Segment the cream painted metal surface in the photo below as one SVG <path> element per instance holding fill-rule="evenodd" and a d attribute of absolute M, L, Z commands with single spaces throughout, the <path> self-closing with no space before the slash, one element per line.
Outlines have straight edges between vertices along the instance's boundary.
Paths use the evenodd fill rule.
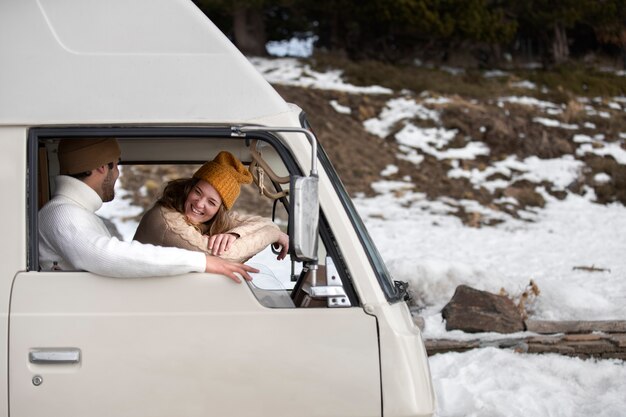
<path fill-rule="evenodd" d="M 96 123 L 151 121 L 166 123 L 182 120 L 207 123 L 251 120 L 288 111 L 288 105 L 234 46 L 190 0 L 148 0 L 139 1 L 117 0 L 1 0 L 0 5 L 0 92 L 0 124 L 46 124 L 91 122 Z"/>
<path fill-rule="evenodd" d="M 235 284 L 220 276 L 197 274 L 181 277 L 145 279 L 111 279 L 84 273 L 23 273 L 16 277 L 12 301 L 10 362 L 11 416 L 171 416 L 175 415 L 196 416 L 380 416 L 381 409 L 376 319 L 359 309 L 266 309 L 259 304 L 247 286 Z M 31 350 L 65 346 L 81 348 L 80 363 L 40 364 L 28 362 Z M 37 387 L 32 381 L 34 375 L 42 376 L 43 382 Z"/>
<path fill-rule="evenodd" d="M 0 250 L 3 256 L 0 264 L 0 317 L 0 417 L 8 416 L 8 400 L 6 396 L 8 392 L 8 352 L 6 348 L 9 342 L 5 339 L 8 332 L 9 304 L 12 281 L 17 271 L 26 270 L 26 190 L 24 186 L 26 169 L 26 141 L 27 129 L 20 127 L 0 127 L 0 147 L 2 151 L 0 155 L 0 187 L 4 196 L 3 202 L 0 206 L 0 227 L 4 238 L 0 240 Z"/>

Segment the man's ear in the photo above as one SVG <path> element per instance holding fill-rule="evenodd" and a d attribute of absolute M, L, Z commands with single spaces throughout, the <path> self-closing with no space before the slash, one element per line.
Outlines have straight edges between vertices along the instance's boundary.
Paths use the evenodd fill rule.
<path fill-rule="evenodd" d="M 107 170 L 107 165 L 103 165 L 101 166 L 96 168 L 93 170 L 101 174 L 106 174 Z"/>

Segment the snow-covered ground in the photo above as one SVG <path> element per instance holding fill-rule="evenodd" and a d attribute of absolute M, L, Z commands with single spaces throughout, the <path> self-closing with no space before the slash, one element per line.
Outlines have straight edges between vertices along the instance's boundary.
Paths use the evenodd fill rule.
<path fill-rule="evenodd" d="M 355 197 L 355 204 L 395 279 L 409 282 L 421 305 L 426 322 L 424 337 L 468 338 L 463 332 L 445 330 L 440 311 L 460 283 L 497 293 L 502 287 L 511 295 L 520 294 L 532 278 L 542 292 L 531 305 L 533 318 L 553 320 L 575 320 L 626 319 L 626 208 L 620 204 L 595 205 L 593 190 L 588 190 L 583 197 L 571 194 L 559 201 L 545 192 L 546 207 L 522 213 L 532 223 L 512 218 L 471 201 L 445 199 L 430 201 L 415 191 L 408 180 L 404 181 L 381 181 L 372 185 L 379 194 L 374 198 Z M 622 360 L 583 360 L 550 354 L 536 355 L 488 348 L 461 353 L 438 354 L 429 359 L 438 402 L 437 416 L 626 416 L 626 366 Z M 485 144 L 473 141 L 451 153 L 445 146 L 455 133 L 442 127 L 420 128 L 408 120 L 417 117 L 438 122 L 438 112 L 430 104 L 442 101 L 434 97 L 403 98 L 393 97 L 393 92 L 380 86 L 356 87 L 343 82 L 340 71 L 317 73 L 294 58 L 268 59 L 252 58 L 251 62 L 270 82 L 347 92 L 391 95 L 387 107 L 378 117 L 367 121 L 364 126 L 372 133 L 385 137 L 393 124 L 404 123 L 395 137 L 400 145 L 401 157 L 418 165 L 426 153 L 438 158 L 471 159 L 490 150 Z M 467 177 L 474 186 L 503 187 L 503 182 L 490 182 L 486 179 L 493 173 L 506 173 L 514 179 L 548 180 L 563 190 L 579 173 L 582 164 L 571 156 L 552 160 L 508 158 L 482 172 L 465 171 L 458 165 L 449 172 L 450 177 Z M 612 155 L 619 163 L 626 164 L 626 150 L 615 144 L 626 141 L 626 132 L 621 133 L 618 142 L 605 143 L 603 131 L 593 136 L 577 135 L 578 151 Z M 501 98 L 500 103 L 511 102 L 541 108 L 547 117 L 536 118 L 534 122 L 576 131 L 579 126 L 562 124 L 552 117 L 563 111 L 559 105 L 521 96 Z M 495 227 L 469 228 L 448 213 L 460 206 L 503 221 Z M 588 114 L 603 115 L 602 99 L 583 103 Z M 626 110 L 626 97 L 609 98 L 609 107 L 614 110 Z M 383 178 L 398 169 L 389 165 L 381 174 Z M 350 112 L 335 102 L 330 104 L 339 112 Z M 600 271 L 590 272 L 574 267 L 594 267 Z M 503 76 L 498 73 L 489 73 L 484 76 Z M 612 181 L 603 176 L 596 181 Z"/>
<path fill-rule="evenodd" d="M 494 348 L 485 348 L 462 353 L 437 354 L 429 359 L 438 403 L 437 416 L 490 417 L 534 416 L 567 417 L 577 416 L 622 417 L 626 414 L 624 392 L 626 372 L 623 362 L 606 360 L 602 361 L 583 360 L 551 354 L 537 355 L 521 354 Z"/>

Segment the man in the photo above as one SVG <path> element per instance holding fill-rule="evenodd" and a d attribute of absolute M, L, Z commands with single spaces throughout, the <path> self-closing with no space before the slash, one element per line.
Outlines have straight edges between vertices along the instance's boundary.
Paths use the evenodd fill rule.
<path fill-rule="evenodd" d="M 90 139 L 65 139 L 60 141 L 58 151 L 60 174 L 56 179 L 56 188 L 53 198 L 39 211 L 39 248 L 40 266 L 42 270 L 84 270 L 102 275 L 116 277 L 133 277 L 174 275 L 192 272 L 206 272 L 226 275 L 236 282 L 242 282 L 236 273 L 251 281 L 249 273 L 259 271 L 244 264 L 235 263 L 202 253 L 176 248 L 170 248 L 132 242 L 125 242 L 111 236 L 104 223 L 95 213 L 104 203 L 113 200 L 115 183 L 119 176 L 120 146 L 115 138 L 94 138 Z"/>

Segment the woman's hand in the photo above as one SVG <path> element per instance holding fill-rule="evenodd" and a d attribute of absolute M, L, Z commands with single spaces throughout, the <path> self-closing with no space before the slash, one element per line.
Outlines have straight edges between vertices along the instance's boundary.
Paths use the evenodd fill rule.
<path fill-rule="evenodd" d="M 235 234 L 226 233 L 224 234 L 218 234 L 209 236 L 208 243 L 208 248 L 214 256 L 220 256 L 228 250 L 232 244 L 239 236 Z"/>
<path fill-rule="evenodd" d="M 278 260 L 281 260 L 285 258 L 288 252 L 289 248 L 289 237 L 286 233 L 280 232 L 280 235 L 277 241 L 272 244 L 273 248 L 278 250 L 280 248 L 280 252 L 277 257 Z"/>

